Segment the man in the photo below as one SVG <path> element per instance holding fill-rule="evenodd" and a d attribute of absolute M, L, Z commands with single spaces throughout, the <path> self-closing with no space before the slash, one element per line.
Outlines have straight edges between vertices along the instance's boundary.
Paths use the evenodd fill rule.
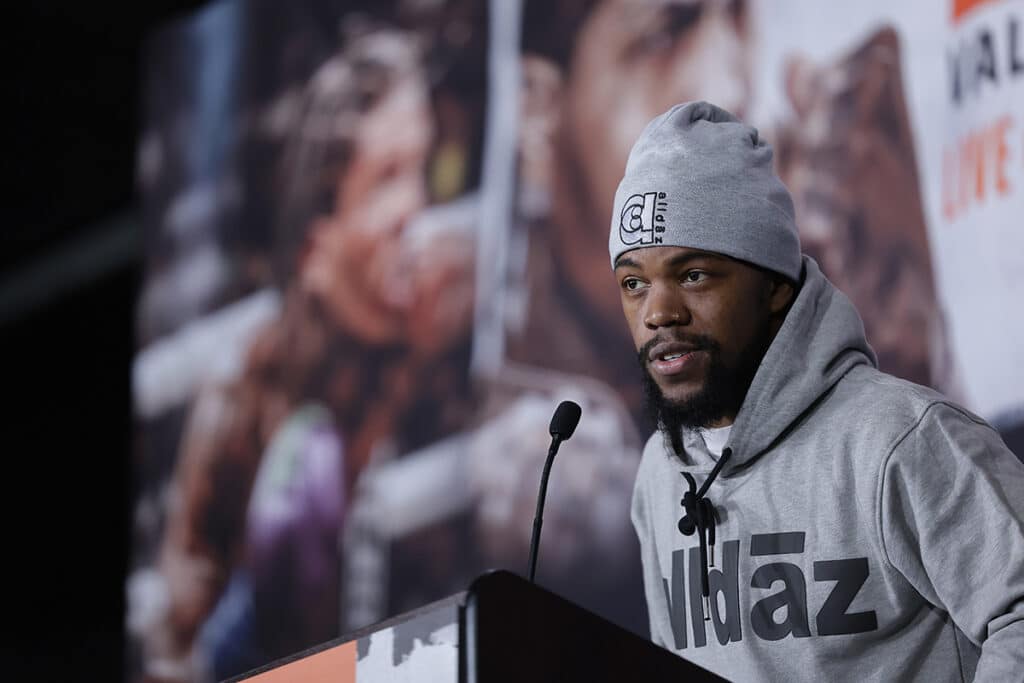
<path fill-rule="evenodd" d="M 635 488 L 632 517 L 641 545 L 645 589 L 653 641 L 731 680 L 1019 680 L 1024 670 L 1024 468 L 986 423 L 933 391 L 879 372 L 855 308 L 800 251 L 789 193 L 772 171 L 772 150 L 753 130 L 722 109 L 700 102 L 676 106 L 650 123 L 634 146 L 615 197 L 609 245 L 615 277 L 660 430 L 645 446 Z"/>

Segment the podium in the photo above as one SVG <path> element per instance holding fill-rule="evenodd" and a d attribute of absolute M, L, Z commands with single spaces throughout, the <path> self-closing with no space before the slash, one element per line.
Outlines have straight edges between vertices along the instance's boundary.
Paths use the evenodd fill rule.
<path fill-rule="evenodd" d="M 515 683 L 625 681 L 717 682 L 725 680 L 681 658 L 559 596 L 504 570 L 478 576 L 466 591 L 374 625 L 231 679 L 228 683 L 396 683 Z"/>

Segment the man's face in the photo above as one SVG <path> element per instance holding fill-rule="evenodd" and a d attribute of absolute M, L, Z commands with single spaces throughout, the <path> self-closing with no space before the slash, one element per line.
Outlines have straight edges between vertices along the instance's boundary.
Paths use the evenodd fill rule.
<path fill-rule="evenodd" d="M 607 281 L 593 276 L 602 261 L 607 263 L 603 239 L 610 219 L 614 194 L 632 144 L 649 121 L 678 102 L 706 98 L 742 118 L 750 92 L 746 3 L 741 0 L 604 0 L 582 26 L 564 83 L 561 124 L 556 149 L 561 186 L 553 199 L 561 256 L 566 262 L 574 281 L 592 304 L 612 321 L 617 315 Z"/>
<path fill-rule="evenodd" d="M 697 427 L 730 424 L 738 411 L 761 360 L 780 324 L 781 314 L 792 295 L 792 286 L 775 282 L 758 269 L 723 255 L 681 247 L 651 247 L 628 251 L 617 259 L 615 270 L 622 306 L 645 374 L 652 404 L 662 425 Z"/>

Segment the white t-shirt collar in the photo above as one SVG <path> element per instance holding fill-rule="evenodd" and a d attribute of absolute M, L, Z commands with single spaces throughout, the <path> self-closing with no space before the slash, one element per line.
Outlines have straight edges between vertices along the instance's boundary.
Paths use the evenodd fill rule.
<path fill-rule="evenodd" d="M 733 425 L 729 425 L 724 427 L 712 428 L 702 428 L 698 430 L 710 454 L 716 458 L 719 458 L 726 444 Z"/>

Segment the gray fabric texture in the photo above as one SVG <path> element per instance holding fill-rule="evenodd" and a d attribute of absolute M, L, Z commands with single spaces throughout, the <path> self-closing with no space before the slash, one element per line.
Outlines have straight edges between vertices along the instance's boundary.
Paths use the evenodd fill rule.
<path fill-rule="evenodd" d="M 791 196 L 772 168 L 773 151 L 753 127 L 743 124 L 730 113 L 704 101 L 679 104 L 649 123 L 631 150 L 623 178 L 616 193 L 609 240 L 611 267 L 622 253 L 643 246 L 681 246 L 720 253 L 776 271 L 796 281 L 800 273 L 800 249 Z"/>
<path fill-rule="evenodd" d="M 640 541 L 652 640 L 690 660 L 733 681 L 1022 681 L 1024 670 L 1024 467 L 987 423 L 935 392 L 879 372 L 855 308 L 805 255 L 802 288 L 756 374 L 728 439 L 733 456 L 707 492 L 718 516 L 709 621 L 702 620 L 696 536 L 683 536 L 676 528 L 686 484 L 680 472 L 691 472 L 700 486 L 715 463 L 697 432 L 684 432 L 685 454 L 671 454 L 661 433 L 654 434 L 645 447 L 634 490 L 632 520 Z"/>

